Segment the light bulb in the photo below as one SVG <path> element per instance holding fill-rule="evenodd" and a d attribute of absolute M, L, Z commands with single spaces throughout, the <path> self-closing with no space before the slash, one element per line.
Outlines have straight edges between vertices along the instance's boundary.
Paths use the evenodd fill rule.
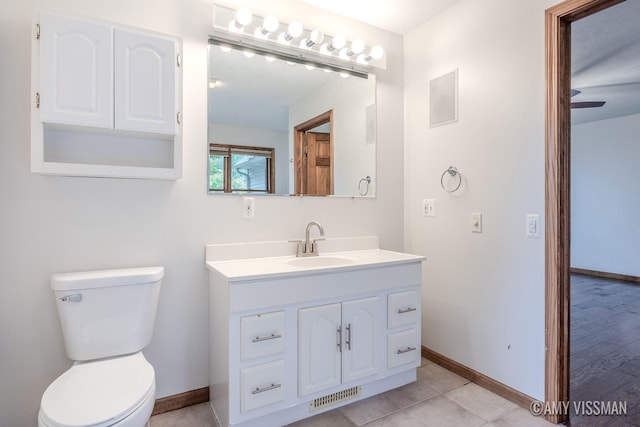
<path fill-rule="evenodd" d="M 332 40 L 331 45 L 334 49 L 341 49 L 346 46 L 347 41 L 346 40 L 346 39 L 342 34 L 338 34 L 334 36 Z"/>
<path fill-rule="evenodd" d="M 255 54 L 256 53 L 250 50 L 244 50 L 243 52 L 244 56 L 248 58 L 252 58 Z"/>
<path fill-rule="evenodd" d="M 310 64 L 305 64 L 305 68 L 308 70 L 312 70 L 316 67 L 314 65 Z"/>
<path fill-rule="evenodd" d="M 278 35 L 277 41 L 282 44 L 290 44 L 290 41 L 300 36 L 303 32 L 303 28 L 301 24 L 297 21 L 293 21 L 293 22 L 289 24 L 287 31 L 282 33 Z M 302 41 L 299 47 L 304 48 L 306 47 Z"/>
<path fill-rule="evenodd" d="M 313 30 L 311 32 L 308 40 L 312 42 L 313 44 L 317 44 L 322 42 L 324 38 L 324 33 L 318 30 Z"/>
<path fill-rule="evenodd" d="M 340 77 L 344 78 L 348 78 L 350 76 L 349 73 L 343 72 L 341 72 L 339 73 Z"/>
<path fill-rule="evenodd" d="M 352 53 L 347 47 L 345 47 L 341 49 L 338 55 L 338 57 L 345 60 L 349 60 Z"/>
<path fill-rule="evenodd" d="M 354 54 L 359 54 L 363 52 L 365 48 L 365 45 L 363 41 L 359 39 L 355 39 L 351 44 L 351 48 L 350 51 Z"/>
<path fill-rule="evenodd" d="M 233 32 L 241 33 L 246 25 L 250 23 L 252 19 L 252 15 L 249 9 L 245 8 L 241 8 L 236 11 L 236 15 L 234 20 L 229 23 L 229 30 Z"/>
<path fill-rule="evenodd" d="M 374 59 L 376 60 L 381 59 L 384 54 L 384 50 L 381 46 L 377 45 L 372 47 L 369 56 L 372 58 L 368 60 Z"/>
<path fill-rule="evenodd" d="M 292 38 L 296 38 L 301 36 L 303 31 L 303 28 L 301 23 L 297 21 L 293 21 L 289 24 L 288 29 L 288 33 Z"/>
<path fill-rule="evenodd" d="M 262 26 L 255 29 L 254 34 L 255 37 L 263 39 L 267 39 L 269 34 L 270 33 L 276 31 L 279 25 L 278 19 L 274 16 L 270 15 L 264 18 Z"/>
<path fill-rule="evenodd" d="M 221 51 L 226 52 L 224 53 L 229 52 L 231 51 L 231 47 L 226 45 L 220 45 L 219 47 Z"/>
<path fill-rule="evenodd" d="M 270 55 L 265 55 L 265 60 L 269 62 L 273 62 L 277 59 L 274 56 Z"/>
<path fill-rule="evenodd" d="M 267 31 L 268 32 L 273 32 L 277 30 L 279 26 L 279 22 L 277 18 L 273 15 L 269 15 L 264 18 L 263 25 L 263 29 Z"/>

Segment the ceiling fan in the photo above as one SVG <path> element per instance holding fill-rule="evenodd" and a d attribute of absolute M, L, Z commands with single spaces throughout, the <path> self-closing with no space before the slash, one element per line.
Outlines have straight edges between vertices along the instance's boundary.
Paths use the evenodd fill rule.
<path fill-rule="evenodd" d="M 591 108 L 598 107 L 602 107 L 605 103 L 605 101 L 584 101 L 582 102 L 571 102 L 570 107 L 573 109 Z M 573 97 L 581 93 L 581 90 L 571 89 L 571 97 Z"/>

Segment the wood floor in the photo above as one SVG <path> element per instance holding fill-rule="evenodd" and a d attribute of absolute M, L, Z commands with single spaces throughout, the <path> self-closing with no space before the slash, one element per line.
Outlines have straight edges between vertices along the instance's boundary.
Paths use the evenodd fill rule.
<path fill-rule="evenodd" d="M 571 276 L 570 383 L 570 398 L 572 402 L 587 401 L 627 401 L 627 416 L 583 416 L 572 414 L 570 426 L 640 426 L 640 284 L 575 274 Z"/>

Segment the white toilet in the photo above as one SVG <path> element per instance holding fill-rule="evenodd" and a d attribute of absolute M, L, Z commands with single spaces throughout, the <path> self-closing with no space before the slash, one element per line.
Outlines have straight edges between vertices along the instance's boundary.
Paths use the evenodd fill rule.
<path fill-rule="evenodd" d="M 143 427 L 149 419 L 155 402 L 155 371 L 141 352 L 149 343 L 152 335 L 161 283 L 164 273 L 163 267 L 148 267 L 59 274 L 52 275 L 51 286 L 54 291 L 67 354 L 74 362 L 73 366 L 59 377 L 47 388 L 42 397 L 38 419 L 38 427 Z"/>

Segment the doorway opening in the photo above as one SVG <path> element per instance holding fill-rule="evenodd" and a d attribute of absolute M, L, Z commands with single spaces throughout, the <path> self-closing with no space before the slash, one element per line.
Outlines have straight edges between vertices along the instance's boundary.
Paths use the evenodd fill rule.
<path fill-rule="evenodd" d="M 334 191 L 334 177 L 333 110 L 329 110 L 300 124 L 294 126 L 294 158 L 295 180 L 295 194 L 320 196 L 333 195 Z"/>
<path fill-rule="evenodd" d="M 546 71 L 547 85 L 546 89 L 545 144 L 545 203 L 546 207 L 545 258 L 546 269 L 545 302 L 545 349 L 545 401 L 550 402 L 569 402 L 570 381 L 569 361 L 570 293 L 570 145 L 571 123 L 570 117 L 571 79 L 571 23 L 619 3 L 625 0 L 567 0 L 545 11 L 546 41 Z M 567 421 L 568 414 L 560 413 L 546 416 L 549 421 L 559 423 Z"/>

